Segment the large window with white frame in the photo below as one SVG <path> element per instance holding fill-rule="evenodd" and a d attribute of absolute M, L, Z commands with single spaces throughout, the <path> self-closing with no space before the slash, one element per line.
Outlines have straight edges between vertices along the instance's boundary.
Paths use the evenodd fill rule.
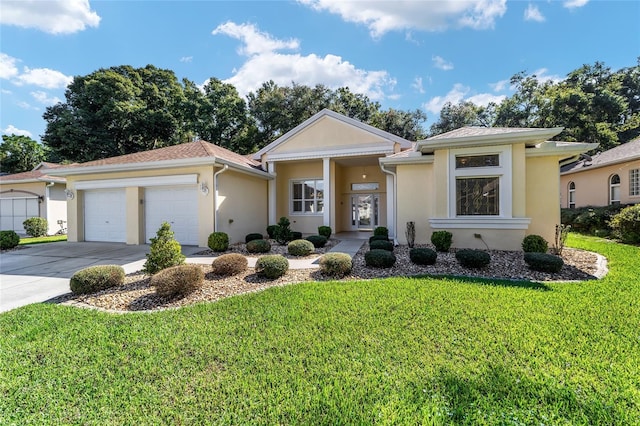
<path fill-rule="evenodd" d="M 632 169 L 629 173 L 629 196 L 640 196 L 640 169 Z"/>
<path fill-rule="evenodd" d="M 609 204 L 613 205 L 616 204 L 620 204 L 620 190 L 621 192 L 620 183 L 620 176 L 617 174 L 612 174 L 609 179 Z"/>
<path fill-rule="evenodd" d="M 309 215 L 320 214 L 324 213 L 324 183 L 322 179 L 306 179 L 302 180 L 295 180 L 291 181 L 291 185 L 290 194 L 291 194 L 290 207 L 292 214 L 305 214 Z"/>

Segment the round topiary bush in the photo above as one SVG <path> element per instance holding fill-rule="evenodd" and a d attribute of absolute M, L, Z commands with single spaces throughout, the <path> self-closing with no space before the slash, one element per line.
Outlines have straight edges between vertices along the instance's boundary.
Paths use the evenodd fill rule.
<path fill-rule="evenodd" d="M 269 241 L 261 239 L 257 240 L 252 240 L 246 244 L 246 250 L 250 253 L 268 253 L 271 249 L 271 245 Z"/>
<path fill-rule="evenodd" d="M 332 228 L 329 226 L 319 226 L 318 229 L 318 234 L 327 238 L 327 240 L 329 240 L 332 233 Z"/>
<path fill-rule="evenodd" d="M 85 294 L 92 293 L 112 287 L 124 284 L 125 274 L 124 269 L 118 265 L 96 265 L 78 271 L 70 278 L 70 289 L 75 294 Z"/>
<path fill-rule="evenodd" d="M 456 252 L 456 258 L 461 265 L 468 268 L 481 268 L 489 265 L 490 261 L 490 256 L 488 253 L 481 250 L 469 249 L 461 249 Z"/>
<path fill-rule="evenodd" d="M 314 245 L 309 241 L 301 239 L 297 239 L 290 242 L 287 247 L 289 254 L 295 256 L 306 256 L 314 252 Z"/>
<path fill-rule="evenodd" d="M 615 236 L 625 243 L 634 244 L 640 243 L 640 204 L 636 204 L 636 205 L 625 207 L 611 219 L 610 224 Z"/>
<path fill-rule="evenodd" d="M 431 238 L 432 243 L 435 247 L 437 251 L 442 252 L 448 252 L 452 244 L 452 238 L 453 236 L 451 232 L 444 230 L 439 230 L 441 231 L 436 231 L 432 233 Z"/>
<path fill-rule="evenodd" d="M 327 242 L 328 241 L 326 237 L 322 235 L 313 235 L 308 237 L 307 236 L 306 240 L 312 243 L 315 248 L 321 248 L 325 246 Z"/>
<path fill-rule="evenodd" d="M 557 256 L 546 253 L 532 252 L 525 252 L 524 255 L 524 260 L 531 269 L 538 271 L 556 273 L 562 269 L 564 262 L 562 258 Z"/>
<path fill-rule="evenodd" d="M 245 236 L 245 243 L 249 243 L 251 241 L 255 240 L 259 240 L 263 239 L 263 235 L 259 233 L 250 233 Z"/>
<path fill-rule="evenodd" d="M 263 276 L 267 278 L 274 279 L 281 277 L 288 271 L 289 265 L 288 261 L 283 255 L 266 255 L 259 258 L 256 263 L 255 270 L 258 275 Z"/>
<path fill-rule="evenodd" d="M 396 258 L 394 254 L 390 251 L 381 249 L 375 249 L 369 251 L 365 253 L 365 262 L 367 266 L 381 268 L 389 268 L 393 266 L 396 262 Z"/>
<path fill-rule="evenodd" d="M 2 230 L 0 233 L 0 249 L 4 250 L 13 248 L 17 246 L 20 242 L 20 238 L 16 232 L 12 230 Z"/>
<path fill-rule="evenodd" d="M 291 240 L 297 240 L 302 239 L 302 232 L 295 231 L 291 231 Z"/>
<path fill-rule="evenodd" d="M 388 228 L 387 228 L 383 226 L 379 226 L 375 228 L 374 231 L 373 235 L 376 236 L 383 236 L 387 238 L 388 238 L 389 234 Z"/>
<path fill-rule="evenodd" d="M 326 275 L 336 277 L 343 277 L 351 272 L 352 268 L 352 259 L 349 254 L 337 252 L 331 252 L 322 256 L 319 261 L 320 271 Z"/>
<path fill-rule="evenodd" d="M 384 235 L 374 235 L 370 237 L 369 238 L 369 243 L 373 242 L 374 241 L 389 241 L 388 237 Z"/>
<path fill-rule="evenodd" d="M 394 247 L 393 242 L 386 240 L 372 240 L 370 244 L 370 249 L 373 250 L 380 249 L 389 251 L 393 251 Z"/>
<path fill-rule="evenodd" d="M 414 263 L 420 265 L 431 265 L 435 264 L 437 257 L 437 252 L 429 248 L 411 248 L 409 254 L 410 260 Z"/>
<path fill-rule="evenodd" d="M 181 264 L 163 270 L 152 276 L 150 283 L 156 290 L 156 294 L 163 297 L 185 296 L 201 288 L 204 282 L 204 270 L 200 265 L 194 264 Z"/>
<path fill-rule="evenodd" d="M 214 232 L 209 235 L 208 240 L 208 247 L 213 251 L 218 252 L 222 252 L 227 250 L 229 245 L 229 238 L 227 234 L 223 232 Z"/>
<path fill-rule="evenodd" d="M 27 219 L 23 222 L 23 226 L 26 234 L 32 237 L 39 237 L 46 236 L 48 232 L 48 223 L 46 219 L 41 217 L 33 217 Z"/>
<path fill-rule="evenodd" d="M 523 239 L 522 244 L 522 250 L 526 253 L 546 253 L 548 250 L 548 244 L 546 240 L 539 235 L 531 234 L 533 235 L 528 235 Z"/>
<path fill-rule="evenodd" d="M 246 257 L 238 253 L 227 253 L 215 258 L 212 263 L 212 272 L 217 275 L 230 276 L 241 273 L 247 270 L 248 264 Z"/>

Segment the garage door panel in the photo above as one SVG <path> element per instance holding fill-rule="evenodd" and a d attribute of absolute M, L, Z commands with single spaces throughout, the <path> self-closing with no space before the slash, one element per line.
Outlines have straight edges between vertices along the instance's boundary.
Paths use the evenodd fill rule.
<path fill-rule="evenodd" d="M 193 185 L 186 187 L 177 187 L 145 188 L 145 223 L 146 241 L 150 243 L 150 238 L 154 237 L 163 222 L 169 223 L 177 241 L 184 245 L 197 245 L 199 225 L 198 220 L 198 205 L 197 190 Z"/>
<path fill-rule="evenodd" d="M 85 191 L 84 200 L 85 240 L 90 241 L 126 242 L 126 218 L 125 193 L 123 189 L 117 189 L 115 190 L 105 190 Z"/>
<path fill-rule="evenodd" d="M 0 228 L 3 230 L 13 230 L 18 233 L 25 234 L 23 223 L 27 218 L 35 217 L 39 217 L 39 199 L 36 197 L 16 197 L 14 198 L 8 198 L 0 199 Z"/>

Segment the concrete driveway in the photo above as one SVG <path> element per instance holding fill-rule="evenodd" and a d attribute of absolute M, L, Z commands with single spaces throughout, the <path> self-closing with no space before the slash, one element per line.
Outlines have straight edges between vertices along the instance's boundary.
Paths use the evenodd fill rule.
<path fill-rule="evenodd" d="M 21 249 L 5 252 L 0 255 L 0 312 L 2 312 L 32 303 L 41 302 L 69 292 L 69 278 L 77 271 L 92 265 L 115 264 L 123 266 L 127 274 L 141 269 L 149 249 L 149 245 L 128 245 L 121 243 L 78 242 L 76 243 L 62 242 L 51 243 L 25 246 Z M 187 246 L 183 248 L 183 254 L 188 255 L 203 250 L 202 248 Z"/>

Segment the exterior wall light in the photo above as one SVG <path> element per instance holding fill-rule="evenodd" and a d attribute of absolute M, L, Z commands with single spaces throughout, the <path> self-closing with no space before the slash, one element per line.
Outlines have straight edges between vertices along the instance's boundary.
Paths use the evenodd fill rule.
<path fill-rule="evenodd" d="M 64 190 L 67 199 L 71 200 L 74 199 L 75 195 L 72 190 L 66 189 L 65 188 L 65 192 Z"/>

